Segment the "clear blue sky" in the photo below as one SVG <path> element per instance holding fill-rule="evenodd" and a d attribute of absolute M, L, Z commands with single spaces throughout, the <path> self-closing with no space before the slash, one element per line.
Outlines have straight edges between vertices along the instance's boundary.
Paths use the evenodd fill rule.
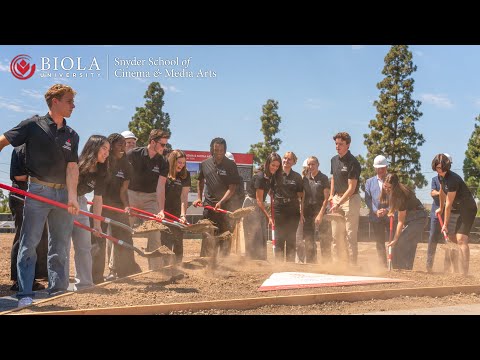
<path fill-rule="evenodd" d="M 339 131 L 348 131 L 352 137 L 351 153 L 366 155 L 362 134 L 369 132 L 368 123 L 376 114 L 373 102 L 380 95 L 376 85 L 383 77 L 384 58 L 391 46 L 332 46 L 198 46 L 23 46 L 0 46 L 0 120 L 2 133 L 34 114 L 46 114 L 47 108 L 43 96 L 48 87 L 57 82 L 65 82 L 77 91 L 76 108 L 68 122 L 81 136 L 81 148 L 91 134 L 108 134 L 125 130 L 137 107 L 145 105 L 143 97 L 150 81 L 159 81 L 166 91 L 164 111 L 171 115 L 172 147 L 187 150 L 207 150 L 211 139 L 218 136 L 225 138 L 230 152 L 247 152 L 251 144 L 264 140 L 260 131 L 261 106 L 270 98 L 278 101 L 282 121 L 278 135 L 283 141 L 279 152 L 294 151 L 300 159 L 294 169 L 299 171 L 305 158 L 313 154 L 319 158 L 321 171 L 329 175 L 331 157 L 336 154 L 332 136 Z M 420 149 L 422 170 L 429 181 L 433 175 L 430 165 L 432 157 L 439 152 L 449 152 L 453 157 L 453 169 L 461 174 L 465 150 L 474 126 L 474 118 L 480 114 L 480 89 L 478 85 L 480 57 L 480 46 L 410 46 L 416 70 L 413 99 L 423 101 L 420 110 L 424 113 L 416 125 L 427 141 Z M 36 65 L 36 73 L 28 80 L 17 80 L 10 72 L 10 61 L 19 54 L 27 54 Z M 0 181 L 8 184 L 11 147 L 0 152 Z M 74 58 L 75 66 L 71 71 L 52 70 L 54 58 Z M 181 61 L 191 59 L 186 71 L 193 71 L 194 78 L 169 77 L 166 71 L 182 70 Z M 117 60 L 145 60 L 144 65 L 126 67 Z M 149 64 L 149 58 L 156 61 L 178 59 L 179 65 Z M 417 195 L 424 202 L 431 202 L 428 190 L 418 190 Z M 70 78 L 41 78 L 41 74 L 61 74 L 69 73 Z M 94 56 L 97 62 L 90 70 L 77 70 L 77 56 L 81 58 L 80 67 L 90 68 Z M 51 69 L 41 71 L 42 57 L 50 60 Z M 123 77 L 126 70 L 141 72 L 137 78 Z M 199 70 L 215 73 L 215 77 L 197 77 Z M 73 78 L 73 73 L 90 76 Z M 157 77 L 153 77 L 156 70 L 162 73 Z M 66 59 L 63 64 L 68 67 L 71 63 Z"/>

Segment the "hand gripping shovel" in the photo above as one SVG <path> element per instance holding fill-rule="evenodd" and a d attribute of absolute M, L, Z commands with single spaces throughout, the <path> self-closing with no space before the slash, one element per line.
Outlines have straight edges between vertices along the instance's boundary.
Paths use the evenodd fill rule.
<path fill-rule="evenodd" d="M 11 192 L 31 198 L 35 200 L 43 202 L 63 209 L 68 210 L 68 205 L 47 198 L 16 188 L 0 183 L 0 187 Z M 134 232 L 132 228 L 120 222 L 101 216 L 93 214 L 89 212 L 83 210 L 79 210 L 79 214 L 80 213 L 94 219 L 120 227 L 128 231 L 133 234 Z"/>
<path fill-rule="evenodd" d="M 248 207 L 244 208 L 240 208 L 236 210 L 233 212 L 229 211 L 219 208 L 215 209 L 214 207 L 207 205 L 199 205 L 197 206 L 202 206 L 205 208 L 213 211 L 222 213 L 228 215 L 228 217 L 232 219 L 237 220 L 246 216 L 255 211 L 255 207 L 253 206 Z"/>
<path fill-rule="evenodd" d="M 179 227 L 185 226 L 182 224 L 174 223 L 167 219 L 160 220 L 159 218 L 155 217 L 155 215 L 147 212 L 144 212 L 153 216 L 149 216 L 140 214 L 130 213 L 129 216 L 133 216 L 150 222 L 157 222 L 166 225 L 173 225 Z M 140 232 L 158 231 L 157 230 L 172 233 L 166 227 L 154 226 L 146 226 L 146 230 Z M 122 209 L 106 205 L 102 205 L 102 208 L 113 211 L 121 213 L 126 213 L 124 209 Z M 93 202 L 87 202 L 88 204 L 93 205 Z M 135 228 L 135 233 L 139 232 Z"/>
<path fill-rule="evenodd" d="M 126 242 L 118 239 L 112 236 L 106 234 L 102 232 L 98 232 L 94 229 L 87 226 L 75 220 L 74 225 L 78 227 L 88 231 L 94 233 L 96 232 L 99 236 L 107 239 L 118 245 L 134 251 L 141 256 L 149 258 L 155 257 L 159 257 L 168 254 L 174 254 L 173 252 L 164 246 L 161 247 L 151 252 L 145 252 Z M 19 200 L 24 201 L 24 199 L 14 195 L 11 195 Z"/>
<path fill-rule="evenodd" d="M 131 207 L 129 209 L 139 214 L 133 214 L 131 212 L 131 216 L 134 216 L 142 218 L 148 218 L 150 220 L 156 220 L 163 223 L 167 225 L 173 225 L 180 228 L 185 228 L 186 226 L 180 218 L 175 217 L 175 216 L 164 211 L 165 215 L 175 218 L 174 220 L 166 219 L 161 220 L 157 218 L 155 214 L 137 208 Z M 142 217 L 140 214 L 141 214 L 145 215 Z"/>
<path fill-rule="evenodd" d="M 454 272 L 458 272 L 458 245 L 450 240 L 446 231 L 442 231 L 445 241 L 443 248 L 445 250 L 444 267 L 445 272 L 449 271 L 452 266 Z M 443 220 L 440 214 L 437 212 L 437 217 L 441 228 L 443 228 Z"/>
<path fill-rule="evenodd" d="M 392 246 L 388 246 L 387 249 L 387 265 L 388 271 L 391 271 L 393 267 L 392 260 Z M 393 238 L 393 216 L 390 216 L 389 223 L 389 232 L 390 230 L 389 237 L 389 242 L 392 242 Z"/>

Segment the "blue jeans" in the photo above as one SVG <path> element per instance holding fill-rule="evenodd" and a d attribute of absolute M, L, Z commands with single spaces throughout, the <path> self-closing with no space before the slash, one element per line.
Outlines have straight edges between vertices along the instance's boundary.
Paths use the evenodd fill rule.
<path fill-rule="evenodd" d="M 440 224 L 436 215 L 431 213 L 430 216 L 430 229 L 428 242 L 426 266 L 431 269 L 433 267 L 436 250 L 438 243 L 443 243 L 444 241 L 441 233 L 441 229 Z"/>
<path fill-rule="evenodd" d="M 47 266 L 49 285 L 47 289 L 50 294 L 55 292 L 67 290 L 69 283 L 69 263 L 70 241 L 73 225 L 73 217 L 65 210 L 55 206 L 26 197 L 24 211 L 24 220 L 20 237 L 20 246 L 18 254 L 17 264 L 19 291 L 16 297 L 34 297 L 32 287 L 35 275 L 35 267 L 37 258 L 36 249 L 40 241 L 45 223 L 48 220 L 48 230 L 49 234 L 48 241 Z M 67 204 L 68 200 L 68 194 L 66 189 L 55 189 L 35 183 L 29 183 L 28 192 L 59 202 Z"/>
<path fill-rule="evenodd" d="M 72 240 L 74 248 L 75 274 L 75 281 L 74 290 L 79 290 L 88 287 L 93 286 L 92 271 L 92 257 L 91 250 L 92 246 L 91 241 L 91 233 L 88 231 L 74 226 L 72 233 Z M 88 216 L 81 214 L 75 215 L 75 220 L 86 226 L 90 227 L 90 222 Z M 81 210 L 88 211 L 87 204 L 87 200 L 85 196 L 78 197 L 78 202 Z"/>

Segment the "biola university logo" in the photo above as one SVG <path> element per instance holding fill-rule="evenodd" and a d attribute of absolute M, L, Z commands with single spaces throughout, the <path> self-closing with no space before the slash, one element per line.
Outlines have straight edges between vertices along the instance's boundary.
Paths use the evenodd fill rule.
<path fill-rule="evenodd" d="M 49 77 L 54 78 L 97 78 L 101 77 L 101 67 L 100 67 L 96 57 L 88 58 L 65 56 L 67 57 L 41 57 L 41 64 L 39 73 L 40 77 L 47 78 Z"/>

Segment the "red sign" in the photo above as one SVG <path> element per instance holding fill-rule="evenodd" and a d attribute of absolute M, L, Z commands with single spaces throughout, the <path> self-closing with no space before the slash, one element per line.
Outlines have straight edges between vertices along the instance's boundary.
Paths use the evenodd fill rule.
<path fill-rule="evenodd" d="M 194 151 L 186 150 L 185 153 L 187 162 L 197 162 L 199 163 L 211 157 L 210 152 L 206 151 Z M 232 153 L 233 156 L 237 165 L 253 165 L 253 154 L 236 153 Z"/>

